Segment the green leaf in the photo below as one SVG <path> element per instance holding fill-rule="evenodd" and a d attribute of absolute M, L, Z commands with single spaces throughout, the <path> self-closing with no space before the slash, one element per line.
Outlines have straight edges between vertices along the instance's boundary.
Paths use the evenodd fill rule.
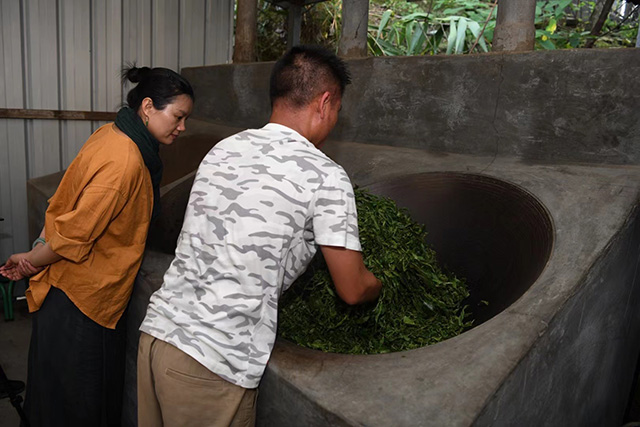
<path fill-rule="evenodd" d="M 410 42 L 413 36 L 414 28 L 416 24 L 415 21 L 410 21 L 406 23 L 404 30 L 404 43 L 407 47 L 407 51 L 409 48 Z"/>
<path fill-rule="evenodd" d="M 556 19 L 552 18 L 553 19 L 550 19 L 549 23 L 546 28 L 546 32 L 547 31 L 552 34 L 555 33 L 555 32 L 557 28 L 557 23 Z"/>
<path fill-rule="evenodd" d="M 549 50 L 555 50 L 556 48 L 554 44 L 549 40 L 538 40 L 538 42 L 544 49 Z"/>
<path fill-rule="evenodd" d="M 479 44 L 484 52 L 488 52 L 488 50 L 485 42 L 481 32 L 482 30 L 477 22 L 473 21 L 469 21 L 468 25 L 469 29 L 473 35 L 474 37 L 474 42 L 476 38 L 477 39 Z"/>
<path fill-rule="evenodd" d="M 446 55 L 451 54 L 455 45 L 457 34 L 456 22 L 452 20 L 450 23 L 450 31 L 447 40 L 447 46 Z"/>
<path fill-rule="evenodd" d="M 417 13 L 412 13 L 404 16 L 401 20 L 404 21 L 414 21 L 427 19 L 430 15 L 428 13 L 420 12 L 415 12 Z"/>
<path fill-rule="evenodd" d="M 391 43 L 387 41 L 382 39 L 378 39 L 377 42 L 380 47 L 386 56 L 400 56 L 404 53 L 403 52 Z"/>
<path fill-rule="evenodd" d="M 421 49 L 426 39 L 423 29 L 421 25 L 417 25 L 413 34 L 407 51 L 407 55 L 416 55 L 417 49 Z"/>
<path fill-rule="evenodd" d="M 381 18 L 376 37 L 380 38 L 382 31 L 386 26 L 393 12 L 389 9 L 384 12 Z"/>
<path fill-rule="evenodd" d="M 468 20 L 465 18 L 461 18 L 458 24 L 458 29 L 456 37 L 455 53 L 457 54 L 462 53 L 464 49 L 464 45 L 466 38 L 466 32 L 468 24 Z"/>
<path fill-rule="evenodd" d="M 412 325 L 416 325 L 416 322 L 412 319 L 407 316 L 404 316 L 403 321 L 405 324 Z"/>
<path fill-rule="evenodd" d="M 442 11 L 442 14 L 445 15 L 456 15 L 465 10 L 465 7 L 460 7 L 456 8 L 449 8 Z"/>

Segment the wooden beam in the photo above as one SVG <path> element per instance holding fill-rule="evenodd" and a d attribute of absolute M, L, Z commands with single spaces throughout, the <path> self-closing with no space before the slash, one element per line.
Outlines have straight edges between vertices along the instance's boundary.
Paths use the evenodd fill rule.
<path fill-rule="evenodd" d="M 56 120 L 79 120 L 102 121 L 114 121 L 117 113 L 113 112 L 89 111 L 50 110 L 28 109 L 14 109 L 0 108 L 0 119 L 6 118 L 13 119 L 33 119 Z"/>
<path fill-rule="evenodd" d="M 369 0 L 343 0 L 342 5 L 342 32 L 339 43 L 338 55 L 345 58 L 358 58 L 367 56 L 367 38 L 369 5 Z"/>
<path fill-rule="evenodd" d="M 257 22 L 257 0 L 237 0 L 237 14 L 235 31 L 235 41 L 233 57 L 232 59 L 234 63 L 239 63 L 256 62 Z"/>
<path fill-rule="evenodd" d="M 290 49 L 295 46 L 300 44 L 301 27 L 302 15 L 302 7 L 294 3 L 289 5 L 287 13 L 287 49 Z"/>
<path fill-rule="evenodd" d="M 492 51 L 496 52 L 503 51 L 520 52 L 529 51 L 533 51 L 535 47 L 535 18 L 536 0 L 510 0 L 499 2 L 492 46 Z"/>

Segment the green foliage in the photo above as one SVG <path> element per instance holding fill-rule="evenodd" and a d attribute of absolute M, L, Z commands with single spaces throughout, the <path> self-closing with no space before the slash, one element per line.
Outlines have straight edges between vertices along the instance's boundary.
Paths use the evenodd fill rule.
<path fill-rule="evenodd" d="M 265 0 L 258 0 L 257 33 L 258 35 L 256 43 L 257 61 L 266 61 L 275 60 L 283 54 L 286 48 L 286 33 L 287 11 L 281 8 L 275 6 Z"/>
<path fill-rule="evenodd" d="M 333 50 L 337 51 L 340 36 L 342 0 L 331 0 L 315 4 L 303 10 L 301 29 L 301 43 L 321 45 Z M 286 51 L 287 31 L 287 10 L 265 0 L 258 0 L 258 20 L 257 55 L 259 61 L 272 61 L 280 57 Z"/>
<path fill-rule="evenodd" d="M 492 2 L 479 0 L 468 0 L 464 2 L 448 0 L 435 0 L 430 2 L 425 10 L 419 10 L 403 16 L 398 16 L 394 10 L 387 9 L 380 15 L 376 15 L 376 7 L 372 8 L 370 15 L 369 48 L 373 55 L 414 55 L 447 53 L 448 54 L 469 52 L 475 45 L 479 51 L 488 52 L 488 44 L 491 40 L 495 23 L 495 11 L 492 15 Z"/>
<path fill-rule="evenodd" d="M 468 52 L 475 45 L 484 52 L 488 52 L 487 39 L 487 34 L 492 37 L 495 19 L 488 21 L 484 33 L 482 29 L 491 12 L 491 2 L 476 0 L 469 0 L 465 2 L 455 2 L 448 0 L 438 0 L 430 3 L 431 8 L 425 11 L 421 10 L 415 10 L 406 15 L 398 15 L 395 10 L 387 9 L 378 15 L 375 6 L 370 13 L 370 19 L 368 44 L 370 52 L 374 55 L 417 55 L 447 53 L 459 53 Z"/>
<path fill-rule="evenodd" d="M 583 48 L 587 40 L 593 37 L 588 29 L 590 24 L 588 20 L 580 19 L 579 10 L 586 10 L 592 11 L 595 7 L 595 2 L 591 1 L 576 2 L 572 0 L 547 0 L 536 2 L 536 49 Z M 601 35 L 596 38 L 595 47 L 634 47 L 638 26 L 637 21 L 632 24 L 628 22 L 619 24 L 609 17 L 604 25 Z M 593 19 L 597 19 L 596 15 Z"/>
<path fill-rule="evenodd" d="M 371 354 L 407 350 L 438 342 L 456 335 L 471 325 L 462 302 L 469 294 L 464 281 L 442 271 L 437 265 L 434 252 L 425 242 L 426 233 L 424 227 L 412 221 L 406 212 L 389 199 L 373 195 L 361 189 L 356 189 L 356 198 L 359 217 L 359 227 L 365 265 L 383 282 L 382 293 L 376 303 L 357 306 L 346 305 L 335 293 L 331 278 L 323 258 L 318 254 L 307 271 L 283 296 L 280 303 L 279 335 L 303 346 L 324 351 L 355 354 Z"/>
<path fill-rule="evenodd" d="M 422 0 L 414 3 L 403 0 L 371 0 L 368 33 L 368 48 L 371 55 L 379 56 L 453 54 L 478 52 L 490 52 L 495 26 L 498 6 L 494 9 L 494 0 Z M 561 0 L 538 0 L 536 4 L 535 24 L 536 32 L 536 49 L 584 48 L 586 41 L 590 38 L 588 16 L 595 6 L 595 1 Z M 306 8 L 303 17 L 301 42 L 320 44 L 337 51 L 340 36 L 342 0 L 328 0 Z M 265 0 L 259 0 L 258 48 L 260 60 L 274 60 L 286 50 L 286 12 Z M 635 45 L 638 28 L 637 16 L 624 22 L 618 22 L 610 17 L 605 23 L 600 36 L 596 38 L 595 47 L 630 47 Z"/>

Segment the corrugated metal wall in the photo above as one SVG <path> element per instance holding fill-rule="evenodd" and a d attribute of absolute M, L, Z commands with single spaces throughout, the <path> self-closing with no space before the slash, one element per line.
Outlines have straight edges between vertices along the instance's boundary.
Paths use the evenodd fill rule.
<path fill-rule="evenodd" d="M 139 65 L 162 66 L 179 71 L 182 67 L 216 64 L 229 62 L 232 54 L 233 0 L 0 0 L 0 108 L 18 108 L 59 110 L 116 111 L 128 89 L 121 87 L 119 75 L 123 64 L 134 61 Z M 86 139 L 102 122 L 0 119 L 0 217 L 5 218 L 0 224 L 0 263 L 13 252 L 28 250 L 26 180 L 58 171 L 66 168 Z"/>

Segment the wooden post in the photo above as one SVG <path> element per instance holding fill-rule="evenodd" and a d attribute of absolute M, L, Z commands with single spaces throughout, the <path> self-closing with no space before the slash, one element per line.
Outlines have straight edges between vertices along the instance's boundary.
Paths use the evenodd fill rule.
<path fill-rule="evenodd" d="M 257 0 L 237 0 L 237 12 L 234 50 L 233 59 L 233 63 L 252 62 L 256 61 L 257 18 Z"/>
<path fill-rule="evenodd" d="M 497 18 L 492 47 L 492 51 L 530 51 L 534 50 L 535 44 L 535 26 L 534 28 L 536 0 L 507 0 L 499 2 Z"/>
<path fill-rule="evenodd" d="M 342 9 L 342 33 L 340 38 L 338 54 L 343 57 L 348 58 L 367 57 L 367 40 L 368 22 L 369 0 L 343 0 Z"/>
<path fill-rule="evenodd" d="M 287 16 L 288 17 L 287 24 L 287 49 L 290 49 L 296 45 L 300 44 L 301 28 L 302 14 L 302 10 L 301 6 L 292 2 L 289 6 Z"/>

